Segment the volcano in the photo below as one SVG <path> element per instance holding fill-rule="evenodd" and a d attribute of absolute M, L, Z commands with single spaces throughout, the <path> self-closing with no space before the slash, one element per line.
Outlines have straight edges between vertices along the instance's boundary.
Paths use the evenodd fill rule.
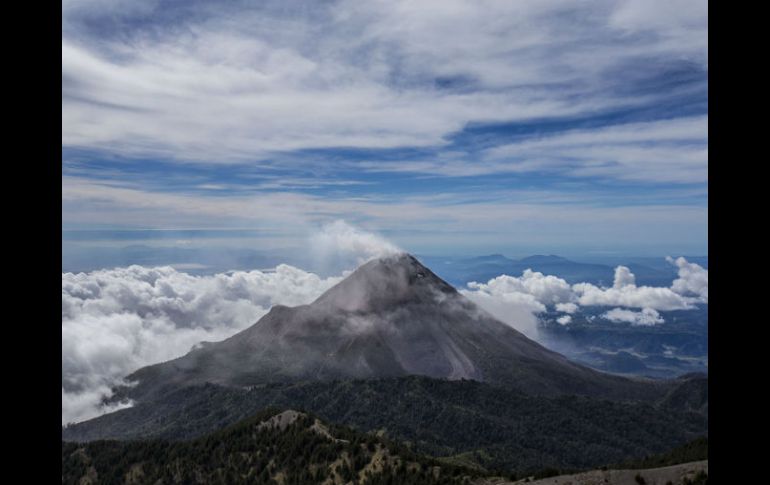
<path fill-rule="evenodd" d="M 249 387 L 269 383 L 381 378 L 416 375 L 453 380 L 470 379 L 521 390 L 531 394 L 548 396 L 574 394 L 615 399 L 655 399 L 666 387 L 656 381 L 620 377 L 581 366 L 531 340 L 510 326 L 498 320 L 465 297 L 410 255 L 403 253 L 369 261 L 310 304 L 294 307 L 277 305 L 252 326 L 221 342 L 204 344 L 180 358 L 140 369 L 126 379 L 134 385 L 120 390 L 116 397 L 143 401 L 152 400 L 181 387 L 205 383 L 237 387 Z"/>

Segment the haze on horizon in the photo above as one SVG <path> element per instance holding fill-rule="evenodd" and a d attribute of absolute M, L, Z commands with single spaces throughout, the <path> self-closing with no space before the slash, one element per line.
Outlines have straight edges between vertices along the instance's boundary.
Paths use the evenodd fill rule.
<path fill-rule="evenodd" d="M 288 255 L 304 252 L 308 238 L 336 219 L 372 231 L 415 254 L 528 254 L 676 256 L 708 254 L 708 72 L 707 7 L 706 1 L 494 2 L 273 2 L 192 2 L 65 0 L 62 5 L 62 206 L 64 255 L 135 245 L 162 248 L 245 248 Z"/>

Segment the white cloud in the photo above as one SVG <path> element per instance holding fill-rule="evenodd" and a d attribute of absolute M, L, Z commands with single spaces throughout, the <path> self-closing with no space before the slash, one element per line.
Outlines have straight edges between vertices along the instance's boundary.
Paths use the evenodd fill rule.
<path fill-rule="evenodd" d="M 557 317 L 557 322 L 562 325 L 567 325 L 572 322 L 572 317 L 569 315 L 565 315 L 558 318 Z"/>
<path fill-rule="evenodd" d="M 461 293 L 503 322 L 507 323 L 530 338 L 537 339 L 537 314 L 546 311 L 546 305 L 551 305 L 570 302 L 571 294 L 570 286 L 565 280 L 551 275 L 546 276 L 541 273 L 526 269 L 520 277 L 515 277 L 503 275 L 490 280 L 486 283 L 471 282 L 467 285 L 469 289 L 461 290 Z"/>
<path fill-rule="evenodd" d="M 570 175 L 584 177 L 603 176 L 628 180 L 691 183 L 705 182 L 707 176 L 708 152 L 706 144 L 708 137 L 708 119 L 706 115 L 686 118 L 626 124 L 595 129 L 578 129 L 511 144 L 501 145 L 487 150 L 483 156 L 487 163 L 472 168 L 490 173 L 502 172 L 560 171 Z"/>
<path fill-rule="evenodd" d="M 675 260 L 668 256 L 666 260 L 678 267 L 678 278 L 672 283 L 672 290 L 679 294 L 688 296 L 697 295 L 703 303 L 708 303 L 708 270 L 694 263 L 689 263 L 684 257 L 680 257 Z"/>
<path fill-rule="evenodd" d="M 589 283 L 579 283 L 572 286 L 577 298 L 578 304 L 584 306 L 621 306 L 635 308 L 641 308 L 648 307 L 660 310 L 680 310 L 694 308 L 693 300 L 676 293 L 669 288 L 661 287 L 646 287 L 626 286 L 619 288 L 601 288 Z"/>
<path fill-rule="evenodd" d="M 637 2 L 486 2 L 482 5 L 468 0 L 362 2 L 346 1 L 316 3 L 311 7 L 277 6 L 269 1 L 229 7 L 199 2 L 182 12 L 160 2 L 80 0 L 63 3 L 62 72 L 62 138 L 64 146 L 103 149 L 116 153 L 161 155 L 174 159 L 214 162 L 249 162 L 277 151 L 327 147 L 381 147 L 445 145 L 448 135 L 473 122 L 491 122 L 579 115 L 646 104 L 667 92 L 616 94 L 626 81 L 613 73 L 644 65 L 644 59 L 705 66 L 707 57 L 706 12 L 701 2 L 662 2 L 665 16 Z M 618 158 L 619 170 L 603 173 L 630 178 L 663 177 L 660 163 L 650 170 L 643 167 L 661 153 L 638 154 L 640 146 Z M 681 177 L 689 159 L 702 167 L 703 153 L 681 149 L 665 158 L 675 179 Z M 592 156 L 604 161 L 609 154 L 588 153 L 589 144 L 572 145 L 570 154 L 590 164 Z M 104 32 L 112 27 L 118 30 L 113 36 Z"/>
<path fill-rule="evenodd" d="M 578 283 L 571 286 L 563 279 L 550 275 L 546 276 L 528 269 L 523 272 L 521 277 L 502 275 L 492 279 L 486 283 L 470 282 L 467 289 L 460 291 L 465 295 L 498 318 L 523 332 L 531 338 L 537 339 L 537 314 L 546 311 L 548 306 L 553 306 L 556 311 L 571 314 L 558 317 L 557 322 L 564 325 L 573 321 L 570 315 L 579 311 L 580 306 L 609 306 L 642 309 L 638 312 L 616 308 L 604 314 L 605 318 L 614 321 L 627 321 L 639 325 L 652 325 L 664 322 L 657 311 L 685 310 L 694 308 L 697 303 L 707 303 L 708 288 L 707 271 L 695 264 L 689 263 L 682 257 L 674 262 L 679 268 L 679 278 L 673 282 L 672 287 L 662 287 L 636 286 L 634 274 L 625 266 L 616 266 L 613 287 L 602 288 L 590 283 Z"/>
<path fill-rule="evenodd" d="M 565 280 L 552 275 L 547 276 L 542 273 L 526 269 L 520 277 L 502 275 L 490 280 L 486 283 L 471 282 L 467 284 L 469 288 L 495 295 L 502 295 L 516 293 L 527 294 L 532 296 L 539 302 L 545 305 L 550 305 L 569 302 L 572 296 L 570 285 Z"/>
<path fill-rule="evenodd" d="M 211 276 L 191 276 L 168 267 L 150 268 L 136 266 L 76 274 L 62 273 L 62 423 L 85 419 L 114 409 L 99 406 L 101 398 L 126 375 L 143 366 L 177 357 L 187 352 L 198 342 L 221 340 L 253 324 L 275 304 L 298 305 L 310 302 L 341 279 L 337 277 L 323 279 L 314 274 L 286 265 L 279 265 L 274 272 L 241 271 Z"/>
<path fill-rule="evenodd" d="M 708 17 L 708 2 L 704 0 L 625 0 L 620 2 L 610 18 L 610 24 L 617 28 L 633 33 L 649 31 L 657 32 L 669 38 L 676 36 L 688 31 L 687 27 L 694 27 L 698 29 L 705 29 Z"/>
<path fill-rule="evenodd" d="M 459 292 L 499 320 L 507 324 L 532 339 L 537 339 L 538 335 L 537 327 L 538 321 L 536 315 L 546 310 L 545 306 L 532 295 L 518 292 L 492 292 L 487 288 L 480 288 L 473 291 L 464 289 Z"/>
<path fill-rule="evenodd" d="M 579 307 L 577 304 L 570 302 L 566 303 L 556 303 L 555 307 L 557 311 L 572 314 L 576 313 L 578 311 Z"/>
<path fill-rule="evenodd" d="M 616 268 L 613 288 L 601 288 L 589 283 L 579 283 L 572 286 L 576 302 L 583 306 L 619 306 L 635 308 L 653 308 L 657 310 L 681 310 L 694 308 L 695 300 L 680 294 L 666 287 L 635 286 L 635 276 L 626 267 L 620 266 Z"/>
<path fill-rule="evenodd" d="M 133 406 L 132 402 L 113 403 L 104 405 L 100 404 L 103 398 L 111 394 L 111 390 L 109 386 L 96 384 L 92 387 L 83 389 L 75 392 L 67 392 L 62 386 L 62 425 L 78 422 L 92 418 L 98 415 L 113 412 Z"/>
<path fill-rule="evenodd" d="M 636 286 L 635 281 L 635 275 L 630 272 L 629 268 L 622 266 L 618 266 L 615 270 L 613 288 L 620 289 L 627 286 L 634 287 Z"/>
<path fill-rule="evenodd" d="M 619 308 L 615 308 L 601 315 L 604 318 L 614 322 L 628 322 L 634 325 L 640 325 L 649 326 L 664 323 L 664 320 L 657 311 L 651 308 L 644 308 L 638 312 Z"/>
<path fill-rule="evenodd" d="M 200 194 L 162 193 L 66 176 L 62 180 L 62 214 L 64 226 L 117 225 L 124 227 L 191 228 L 232 227 L 264 229 L 266 239 L 277 232 L 285 234 L 287 239 L 275 243 L 298 245 L 323 222 L 339 219 L 368 222 L 383 231 L 398 232 L 399 243 L 414 248 L 415 242 L 434 245 L 437 239 L 461 247 L 468 246 L 468 233 L 474 233 L 473 244 L 491 245 L 511 236 L 533 245 L 559 243 L 567 238 L 577 245 L 593 245 L 597 239 L 655 244 L 657 235 L 660 231 L 684 241 L 700 241 L 708 208 L 674 204 L 660 205 L 612 206 L 564 198 L 564 193 L 550 192 L 537 199 L 511 200 L 510 194 L 471 193 L 451 192 L 437 196 L 407 196 L 400 199 L 375 195 L 366 197 L 334 196 L 321 197 L 302 193 L 272 192 L 221 197 Z"/>

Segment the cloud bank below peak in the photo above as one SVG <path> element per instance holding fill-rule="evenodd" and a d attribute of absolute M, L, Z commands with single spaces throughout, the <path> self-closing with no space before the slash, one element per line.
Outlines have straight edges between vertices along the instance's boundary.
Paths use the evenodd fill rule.
<path fill-rule="evenodd" d="M 625 266 L 616 267 L 613 285 L 607 288 L 588 283 L 569 284 L 562 278 L 533 271 L 529 269 L 524 271 L 520 277 L 501 275 L 485 283 L 471 282 L 460 292 L 497 317 L 532 338 L 537 339 L 537 314 L 544 312 L 550 307 L 556 311 L 566 314 L 558 319 L 560 324 L 567 325 L 572 322 L 572 318 L 565 318 L 579 311 L 580 307 L 599 306 L 618 307 L 603 314 L 603 318 L 616 322 L 628 322 L 638 325 L 652 325 L 665 323 L 658 311 L 688 310 L 695 308 L 697 304 L 708 304 L 708 270 L 697 264 L 688 262 L 685 258 L 666 258 L 671 263 L 678 267 L 678 278 L 668 287 L 637 286 L 634 274 Z M 628 308 L 641 309 L 636 313 Z"/>
<path fill-rule="evenodd" d="M 200 342 L 222 340 L 253 324 L 275 304 L 293 305 L 309 303 L 343 278 L 339 277 L 324 278 L 287 265 L 279 265 L 273 272 L 253 271 L 239 271 L 211 276 L 192 276 L 169 267 L 148 268 L 137 266 L 75 274 L 62 273 L 62 424 L 83 420 L 116 409 L 100 405 L 102 398 L 110 395 L 109 389 L 122 382 L 122 378 L 143 366 L 171 359 L 184 354 Z"/>

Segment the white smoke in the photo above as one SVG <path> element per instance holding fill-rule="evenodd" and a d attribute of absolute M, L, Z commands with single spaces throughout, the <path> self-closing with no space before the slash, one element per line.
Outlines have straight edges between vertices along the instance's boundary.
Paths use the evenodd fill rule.
<path fill-rule="evenodd" d="M 376 234 L 353 226 L 343 220 L 337 220 L 323 226 L 310 237 L 310 250 L 314 258 L 314 264 L 324 272 L 333 274 L 337 274 L 344 270 L 353 268 L 373 259 L 403 252 L 400 248 Z"/>
<path fill-rule="evenodd" d="M 313 246 L 325 253 L 337 253 L 354 255 L 360 264 L 372 259 L 402 252 L 398 247 L 381 237 L 371 232 L 364 231 L 349 224 L 343 220 L 337 220 L 323 226 L 313 239 Z"/>
<path fill-rule="evenodd" d="M 100 406 L 101 399 L 110 394 L 109 389 L 120 383 L 122 378 L 141 367 L 183 355 L 199 342 L 222 340 L 253 324 L 275 304 L 296 305 L 309 303 L 343 278 L 337 277 L 323 279 L 314 274 L 286 265 L 279 265 L 274 272 L 241 271 L 211 276 L 192 276 L 169 267 L 151 268 L 136 266 L 76 274 L 62 273 L 62 423 L 79 421 L 116 409 Z"/>

